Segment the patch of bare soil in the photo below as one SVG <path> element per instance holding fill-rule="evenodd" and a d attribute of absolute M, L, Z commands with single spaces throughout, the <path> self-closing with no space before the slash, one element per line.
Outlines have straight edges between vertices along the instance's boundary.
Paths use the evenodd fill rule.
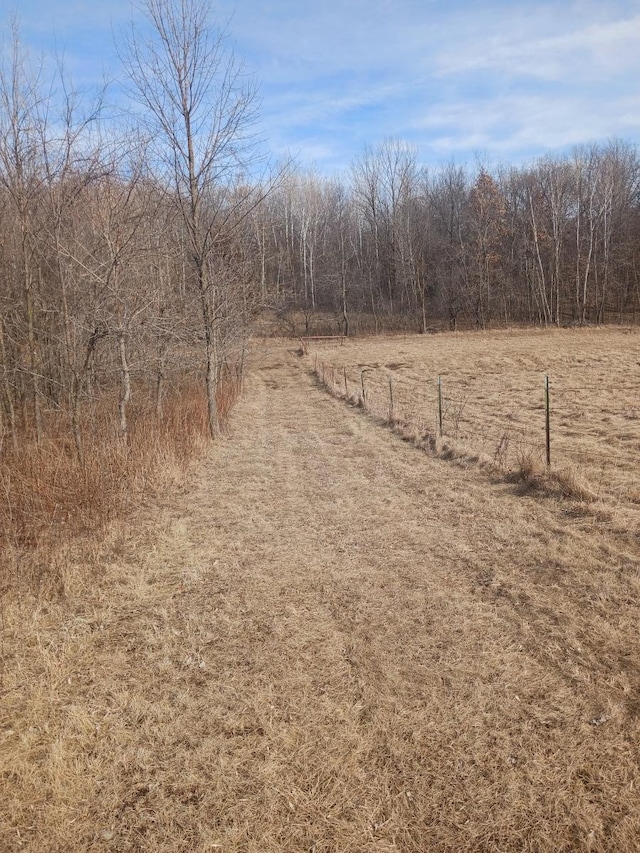
<path fill-rule="evenodd" d="M 560 504 L 515 495 L 510 485 L 491 483 L 485 473 L 430 458 L 316 387 L 305 366 L 280 345 L 268 344 L 226 438 L 216 444 L 190 487 L 147 513 L 142 526 L 111 542 L 93 587 L 68 585 L 60 602 L 17 602 L 4 608 L 0 729 L 0 849 L 39 851 L 495 851 L 637 851 L 640 837 L 639 767 L 640 663 L 640 563 L 636 549 L 609 538 L 596 519 L 563 512 Z"/>

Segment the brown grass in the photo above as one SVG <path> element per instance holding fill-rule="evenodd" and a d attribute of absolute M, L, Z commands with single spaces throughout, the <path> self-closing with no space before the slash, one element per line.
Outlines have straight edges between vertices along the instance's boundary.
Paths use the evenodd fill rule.
<path fill-rule="evenodd" d="M 46 551 L 75 537 L 98 534 L 115 518 L 134 509 L 169 470 L 183 466 L 196 452 L 201 451 L 206 433 L 206 404 L 200 390 L 192 387 L 179 393 L 171 394 L 164 404 L 162 416 L 158 418 L 152 408 L 139 405 L 131 410 L 129 440 L 125 445 L 117 435 L 110 401 L 104 400 L 85 413 L 83 463 L 77 459 L 66 416 L 51 414 L 48 419 L 46 437 L 40 446 L 29 440 L 21 441 L 18 452 L 5 452 L 0 469 L 0 490 L 5 498 L 0 511 L 0 545 L 24 556 L 20 561 L 23 566 L 29 564 L 29 554 L 42 548 Z M 19 580 L 5 576 L 5 584 Z M 0 561 L 0 571 L 8 567 Z"/>
<path fill-rule="evenodd" d="M 83 461 L 79 460 L 72 440 L 68 419 L 63 413 L 48 412 L 45 440 L 38 446 L 33 439 L 22 438 L 16 453 L 6 446 L 0 462 L 0 591 L 16 584 L 57 584 L 56 574 L 47 571 L 48 555 L 59 546 L 72 542 L 77 537 L 99 537 L 112 521 L 131 513 L 158 490 L 175 482 L 192 460 L 203 453 L 208 437 L 206 401 L 202 387 L 188 380 L 176 381 L 164 400 L 160 416 L 141 388 L 129 413 L 129 439 L 125 444 L 116 433 L 114 414 L 118 402 L 106 396 L 83 413 Z M 226 369 L 217 388 L 218 409 L 221 425 L 225 426 L 240 392 L 241 377 Z"/>
<path fill-rule="evenodd" d="M 346 346 L 311 353 L 308 363 L 325 365 L 325 378 L 338 394 L 344 394 L 344 369 L 347 373 L 348 396 L 354 401 L 360 398 L 361 375 L 364 370 L 368 412 L 388 421 L 390 377 L 393 384 L 395 422 L 422 435 L 434 437 L 438 435 L 437 376 L 442 376 L 444 442 L 447 457 L 487 459 L 510 474 L 519 474 L 523 458 L 539 472 L 533 481 L 524 470 L 522 480 L 578 500 L 600 500 L 627 508 L 638 502 L 637 474 L 640 445 L 640 419 L 637 401 L 640 393 L 640 334 L 634 330 L 609 328 L 578 330 L 522 330 L 354 340 Z M 544 375 L 551 376 L 551 440 L 552 468 L 548 475 L 540 476 L 545 464 Z"/>
<path fill-rule="evenodd" d="M 640 558 L 638 541 L 610 535 L 610 525 L 567 504 L 522 495 L 473 466 L 455 465 L 420 453 L 361 413 L 315 388 L 306 368 L 279 344 L 269 344 L 225 438 L 216 444 L 190 483 L 168 492 L 137 515 L 135 524 L 113 525 L 105 542 L 90 553 L 69 550 L 61 568 L 67 579 L 64 598 L 23 597 L 6 603 L 2 614 L 0 752 L 0 849 L 27 851 L 227 851 L 351 851 L 551 851 L 636 852 L 640 835 L 640 634 Z M 95 566 L 90 584 L 84 581 L 83 559 Z"/>

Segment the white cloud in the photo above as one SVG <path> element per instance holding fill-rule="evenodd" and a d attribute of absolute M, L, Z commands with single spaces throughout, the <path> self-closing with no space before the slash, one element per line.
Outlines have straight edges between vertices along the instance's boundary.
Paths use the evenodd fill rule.
<path fill-rule="evenodd" d="M 451 52 L 443 51 L 438 60 L 439 72 L 443 74 L 464 73 L 485 69 L 501 72 L 514 77 L 519 75 L 561 82 L 575 79 L 578 74 L 582 83 L 605 76 L 640 72 L 640 14 L 626 19 L 589 25 L 550 36 L 538 36 L 534 28 L 528 35 L 522 34 L 520 24 L 512 29 L 507 26 L 499 36 L 483 39 L 481 33 L 472 46 L 455 47 Z"/>
<path fill-rule="evenodd" d="M 597 108 L 586 96 L 581 98 L 563 97 L 552 99 L 540 95 L 510 96 L 495 98 L 480 104 L 472 100 L 461 100 L 438 109 L 423 118 L 417 125 L 429 136 L 431 146 L 439 152 L 456 151 L 471 151 L 477 148 L 489 148 L 497 155 L 511 157 L 524 153 L 530 157 L 532 152 L 565 148 L 583 142 L 619 136 L 638 135 L 640 131 L 640 94 L 632 97 L 613 98 Z"/>
<path fill-rule="evenodd" d="M 348 164 L 366 142 L 373 144 L 388 136 L 409 139 L 425 151 L 435 151 L 441 156 L 483 148 L 497 156 L 534 155 L 549 149 L 617 135 L 639 142 L 640 6 L 637 0 L 474 0 L 444 3 L 440 0 L 326 0 L 314 4 L 292 0 L 215 0 L 220 22 L 228 21 L 238 52 L 260 79 L 263 105 L 260 131 L 277 151 L 290 149 L 321 164 Z M 44 43 L 52 20 L 73 71 L 77 68 L 84 83 L 94 73 L 99 79 L 102 67 L 116 69 L 111 31 L 127 24 L 131 14 L 130 0 L 106 0 L 87 11 L 89 0 L 19 0 L 25 28 Z"/>

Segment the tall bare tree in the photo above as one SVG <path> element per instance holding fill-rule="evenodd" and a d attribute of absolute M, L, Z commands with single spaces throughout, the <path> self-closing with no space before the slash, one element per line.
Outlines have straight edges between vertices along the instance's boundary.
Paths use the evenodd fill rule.
<path fill-rule="evenodd" d="M 240 218 L 246 214 L 248 197 L 255 193 L 255 185 L 239 183 L 238 178 L 250 171 L 257 161 L 255 141 L 251 134 L 257 107 L 255 87 L 228 46 L 225 30 L 214 25 L 209 0 L 143 0 L 142 7 L 150 25 L 149 36 L 133 29 L 127 40 L 123 58 L 132 82 L 132 94 L 143 110 L 142 117 L 153 143 L 150 164 L 159 179 L 170 183 L 188 242 L 188 261 L 200 304 L 204 347 L 209 426 L 212 437 L 219 431 L 216 391 L 224 358 L 222 328 L 229 320 L 229 303 L 216 259 Z"/>
<path fill-rule="evenodd" d="M 23 302 L 23 321 L 27 331 L 27 362 L 20 367 L 27 376 L 36 440 L 39 445 L 43 434 L 42 420 L 41 351 L 38 333 L 37 308 L 36 231 L 35 216 L 41 184 L 40 154 L 38 126 L 41 91 L 41 69 L 33 66 L 21 47 L 18 22 L 13 18 L 11 44 L 0 65 L 0 182 L 6 191 L 6 198 L 11 206 L 17 232 L 20 288 Z"/>

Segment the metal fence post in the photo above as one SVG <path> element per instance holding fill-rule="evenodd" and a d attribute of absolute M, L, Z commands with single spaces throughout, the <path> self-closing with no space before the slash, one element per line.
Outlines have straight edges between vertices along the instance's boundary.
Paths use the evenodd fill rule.
<path fill-rule="evenodd" d="M 551 447 L 550 424 L 550 401 L 549 378 L 547 374 L 545 377 L 545 427 L 546 449 L 546 461 L 547 467 L 551 467 Z"/>

